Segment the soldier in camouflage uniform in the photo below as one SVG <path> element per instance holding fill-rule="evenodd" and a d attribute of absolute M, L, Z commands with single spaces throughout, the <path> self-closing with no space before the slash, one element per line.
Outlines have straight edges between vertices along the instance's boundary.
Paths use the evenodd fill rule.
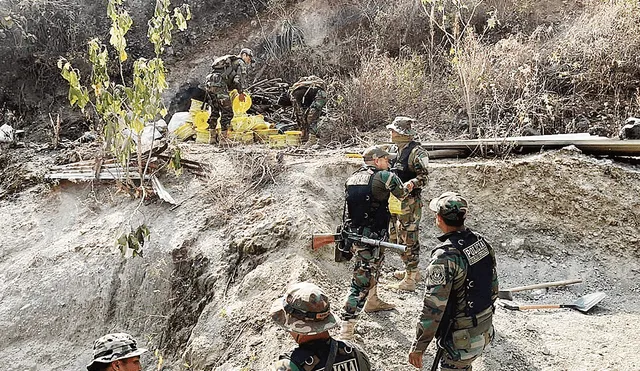
<path fill-rule="evenodd" d="M 389 226 L 389 242 L 406 245 L 407 249 L 402 258 L 406 270 L 397 272 L 393 275 L 401 281 L 388 287 L 402 290 L 415 291 L 417 282 L 420 278 L 418 267 L 420 250 L 419 237 L 419 226 L 422 214 L 421 190 L 428 184 L 428 154 L 413 138 L 416 133 L 411 128 L 411 124 L 416 120 L 406 117 L 398 116 L 387 127 L 390 131 L 393 144 L 388 151 L 398 155 L 391 165 L 391 170 L 404 182 L 408 182 L 411 193 L 408 197 L 401 201 L 401 214 L 392 214 Z"/>
<path fill-rule="evenodd" d="M 389 153 L 379 147 L 371 147 L 363 153 L 364 165 L 349 177 L 345 185 L 345 196 L 346 211 L 344 227 L 350 232 L 373 239 L 386 240 L 389 220 L 388 199 L 391 194 L 400 199 L 405 198 L 409 192 L 398 176 L 389 171 Z M 351 247 L 351 252 L 356 258 L 350 290 L 341 313 L 342 323 L 340 339 L 353 340 L 356 319 L 360 311 L 372 312 L 393 309 L 395 305 L 381 300 L 377 294 L 377 284 L 381 265 L 384 259 L 384 255 L 378 247 L 361 244 L 353 243 Z"/>
<path fill-rule="evenodd" d="M 493 304 L 498 296 L 498 283 L 494 250 L 483 236 L 466 228 L 464 223 L 468 209 L 468 202 L 460 195 L 453 192 L 446 192 L 429 203 L 429 209 L 436 213 L 436 225 L 444 234 L 437 238 L 443 243 L 433 250 L 426 276 L 426 287 L 422 312 L 417 327 L 416 338 L 412 345 L 409 356 L 409 363 L 421 369 L 423 354 L 430 342 L 435 336 L 438 346 L 445 348 L 440 364 L 441 370 L 472 370 L 472 363 L 492 340 L 494 335 L 492 320 L 494 309 Z"/>
<path fill-rule="evenodd" d="M 137 342 L 131 335 L 124 333 L 116 333 L 103 336 L 95 341 L 93 347 L 93 360 L 87 367 L 88 371 L 141 371 L 140 356 L 148 350 L 146 349 L 137 347 Z"/>
<path fill-rule="evenodd" d="M 329 299 L 320 288 L 310 282 L 302 282 L 292 285 L 285 295 L 274 302 L 270 312 L 272 319 L 290 333 L 298 345 L 292 352 L 280 356 L 278 361 L 269 367 L 268 371 L 302 371 L 331 370 L 370 371 L 370 366 L 368 358 L 362 351 L 352 344 L 334 339 L 330 337 L 328 330 L 336 326 L 336 319 L 330 310 Z"/>
<path fill-rule="evenodd" d="M 326 104 L 327 99 L 326 90 L 326 86 L 324 80 L 316 76 L 312 75 L 307 77 L 302 77 L 290 87 L 290 99 L 293 106 L 296 119 L 302 130 L 302 136 L 301 141 L 308 142 L 307 146 L 317 143 L 318 137 L 318 122 L 322 113 L 322 110 Z"/>
<path fill-rule="evenodd" d="M 206 76 L 206 82 L 207 102 L 211 104 L 212 108 L 212 112 L 209 123 L 210 127 L 216 127 L 216 122 L 220 117 L 221 127 L 222 131 L 226 131 L 233 114 L 231 106 L 231 99 L 229 95 L 231 91 L 236 90 L 239 95 L 240 101 L 244 101 L 247 87 L 248 87 L 247 74 L 249 65 L 254 62 L 252 50 L 247 48 L 243 48 L 238 55 L 226 55 L 215 59 L 212 65 L 212 72 Z"/>

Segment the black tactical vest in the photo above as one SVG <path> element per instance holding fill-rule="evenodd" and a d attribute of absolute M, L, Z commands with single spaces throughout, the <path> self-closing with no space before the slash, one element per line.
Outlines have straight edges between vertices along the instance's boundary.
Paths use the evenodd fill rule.
<path fill-rule="evenodd" d="M 467 262 L 468 266 L 463 295 L 465 302 L 465 317 L 470 317 L 475 318 L 475 315 L 489 308 L 492 304 L 492 284 L 494 265 L 494 261 L 491 255 L 492 248 L 484 238 L 468 229 L 463 231 L 451 233 L 443 236 L 450 242 L 441 247 L 446 248 L 454 247 Z"/>
<path fill-rule="evenodd" d="M 288 354 L 280 356 L 280 359 L 288 359 L 292 362 L 302 371 L 324 371 L 330 350 L 330 340 L 318 340 L 302 344 L 292 352 Z M 338 348 L 332 369 L 334 371 L 370 371 L 370 367 L 368 363 L 357 348 L 348 343 L 337 340 L 333 340 L 337 342 Z"/>
<path fill-rule="evenodd" d="M 404 183 L 416 177 L 417 173 L 410 170 L 409 165 L 409 158 L 411 153 L 413 149 L 419 145 L 419 143 L 415 141 L 411 141 L 402 151 L 397 159 L 393 163 L 390 170 L 396 174 Z M 419 195 L 422 189 L 416 188 L 411 193 L 411 195 Z"/>
<path fill-rule="evenodd" d="M 354 228 L 367 227 L 374 232 L 382 231 L 387 229 L 390 217 L 388 206 L 388 202 L 383 202 L 374 198 L 372 184 L 375 174 L 379 171 L 367 167 L 363 167 L 350 176 L 345 186 L 345 197 L 349 220 L 349 226 Z"/>

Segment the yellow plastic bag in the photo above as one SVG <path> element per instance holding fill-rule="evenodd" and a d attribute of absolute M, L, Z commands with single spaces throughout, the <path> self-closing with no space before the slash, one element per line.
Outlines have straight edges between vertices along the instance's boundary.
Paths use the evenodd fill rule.
<path fill-rule="evenodd" d="M 193 123 L 196 129 L 203 130 L 208 129 L 209 125 L 208 124 L 208 120 L 211 114 L 207 111 L 196 111 L 193 115 Z"/>
<path fill-rule="evenodd" d="M 232 100 L 232 108 L 234 116 L 238 116 L 245 115 L 248 110 L 251 106 L 252 102 L 251 98 L 249 94 L 245 94 L 244 102 L 240 101 L 238 92 L 234 88 L 229 94 Z"/>
<path fill-rule="evenodd" d="M 396 215 L 400 215 L 402 214 L 402 210 L 401 201 L 396 197 L 392 194 L 390 194 L 389 201 L 388 200 L 389 205 L 389 209 L 390 213 Z"/>

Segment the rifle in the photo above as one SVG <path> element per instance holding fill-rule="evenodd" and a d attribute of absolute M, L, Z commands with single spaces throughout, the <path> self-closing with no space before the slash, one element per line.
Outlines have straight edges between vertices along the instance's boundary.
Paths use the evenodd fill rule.
<path fill-rule="evenodd" d="M 347 232 L 343 230 L 341 233 L 331 234 L 312 234 L 312 249 L 315 251 L 324 246 L 330 244 L 342 242 L 348 240 L 362 244 L 379 247 L 383 247 L 399 254 L 404 254 L 406 250 L 406 246 L 404 245 L 387 242 L 379 240 L 372 239 L 352 233 Z"/>

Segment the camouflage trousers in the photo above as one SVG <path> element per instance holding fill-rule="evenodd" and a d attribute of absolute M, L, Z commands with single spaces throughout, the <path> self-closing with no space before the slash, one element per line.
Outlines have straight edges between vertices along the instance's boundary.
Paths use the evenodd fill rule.
<path fill-rule="evenodd" d="M 402 203 L 402 214 L 398 215 L 392 213 L 389 225 L 389 242 L 406 245 L 407 249 L 405 253 L 401 257 L 406 270 L 418 270 L 420 250 L 419 239 L 419 226 L 422 214 L 422 202 L 420 197 L 408 196 Z"/>
<path fill-rule="evenodd" d="M 384 259 L 384 254 L 378 257 L 375 250 L 368 246 L 362 246 L 354 243 L 351 250 L 355 258 L 355 266 L 353 272 L 350 289 L 341 313 L 342 320 L 347 320 L 356 318 L 363 308 L 370 290 L 377 284 L 380 268 Z"/>
<path fill-rule="evenodd" d="M 455 349 L 456 357 L 460 359 L 455 360 L 445 351 L 440 363 L 440 371 L 461 370 L 472 371 L 472 362 L 480 356 L 487 346 L 493 339 L 494 335 L 494 330 L 492 326 L 488 331 L 482 333 L 476 336 L 469 338 L 469 346 L 465 349 Z"/>
<path fill-rule="evenodd" d="M 221 128 L 223 132 L 227 130 L 233 117 L 233 112 L 228 92 L 225 86 L 210 86 L 207 91 L 207 101 L 211 106 L 212 112 L 208 122 L 210 128 L 216 128 L 218 118 L 220 118 Z"/>
<path fill-rule="evenodd" d="M 301 141 L 307 141 L 310 133 L 318 137 L 318 124 L 325 102 L 324 100 L 319 100 L 317 97 L 309 108 L 305 108 L 294 99 L 292 102 L 297 123 L 300 125 L 302 133 Z"/>

